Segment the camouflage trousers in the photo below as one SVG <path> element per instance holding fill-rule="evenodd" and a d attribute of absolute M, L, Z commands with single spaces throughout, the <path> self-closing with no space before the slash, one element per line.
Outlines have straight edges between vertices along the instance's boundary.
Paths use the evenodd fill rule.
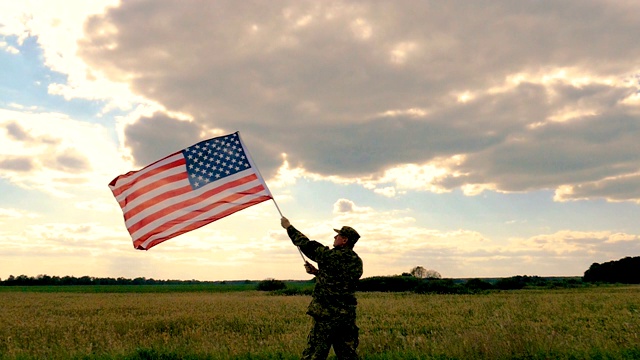
<path fill-rule="evenodd" d="M 314 360 L 327 358 L 332 345 L 338 359 L 357 359 L 357 349 L 359 342 L 358 338 L 359 334 L 359 329 L 356 325 L 355 318 L 349 319 L 317 319 L 313 318 L 313 323 L 312 328 L 308 336 L 308 342 L 307 347 L 303 353 L 302 359 L 312 359 Z"/>

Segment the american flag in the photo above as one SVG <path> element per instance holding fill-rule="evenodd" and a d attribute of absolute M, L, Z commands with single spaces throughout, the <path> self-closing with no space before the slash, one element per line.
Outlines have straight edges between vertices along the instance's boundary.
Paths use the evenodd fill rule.
<path fill-rule="evenodd" d="M 179 235 L 198 228 L 251 206 L 273 198 L 270 192 L 241 140 L 239 133 L 235 133 L 206 140 L 172 154 L 137 171 L 132 171 L 117 177 L 110 182 L 109 186 L 123 211 L 125 224 L 133 240 L 134 249 L 147 250 L 160 243 Z"/>

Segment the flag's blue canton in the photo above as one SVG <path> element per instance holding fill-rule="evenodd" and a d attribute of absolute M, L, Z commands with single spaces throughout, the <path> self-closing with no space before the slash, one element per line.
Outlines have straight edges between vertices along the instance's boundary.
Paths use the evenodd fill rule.
<path fill-rule="evenodd" d="M 182 152 L 186 160 L 186 166 L 189 180 L 193 190 L 200 188 L 207 184 L 224 178 L 251 167 L 244 152 L 237 133 L 225 136 L 206 140 L 185 149 Z"/>

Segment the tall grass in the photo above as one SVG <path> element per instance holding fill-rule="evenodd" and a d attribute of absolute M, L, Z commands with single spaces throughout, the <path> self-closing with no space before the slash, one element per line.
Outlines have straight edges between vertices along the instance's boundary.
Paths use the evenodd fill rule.
<path fill-rule="evenodd" d="M 374 295 L 370 297 L 366 294 L 361 295 L 361 313 L 360 326 L 365 330 L 361 338 L 361 353 L 366 354 L 392 354 L 402 359 L 403 355 L 467 359 L 561 359 L 618 358 L 640 359 L 640 288 L 611 289 L 524 291 L 495 293 L 487 295 Z"/>
<path fill-rule="evenodd" d="M 195 292 L 165 293 L 101 293 L 17 292 L 0 292 L 0 359 L 65 359 L 102 358 L 131 359 L 296 359 L 304 348 L 310 321 L 305 311 L 310 298 L 306 296 L 277 296 L 255 291 L 216 293 Z M 377 293 L 359 293 L 360 356 L 366 359 L 640 359 L 640 287 L 616 287 L 542 291 L 534 290 L 499 292 L 480 295 L 432 295 Z"/>
<path fill-rule="evenodd" d="M 5 292 L 59 292 L 82 293 L 163 293 L 186 292 L 227 292 L 248 291 L 256 289 L 256 283 L 233 283 L 229 284 L 178 284 L 156 285 L 75 285 L 53 286 L 42 285 L 18 286 L 0 286 L 0 293 Z"/>

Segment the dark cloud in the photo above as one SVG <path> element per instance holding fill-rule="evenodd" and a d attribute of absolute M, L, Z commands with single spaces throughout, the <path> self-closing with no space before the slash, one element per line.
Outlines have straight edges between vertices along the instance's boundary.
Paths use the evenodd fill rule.
<path fill-rule="evenodd" d="M 344 199 L 340 199 L 335 205 L 334 203 L 334 213 L 348 213 L 353 211 L 354 209 L 354 203 L 348 200 Z"/>
<path fill-rule="evenodd" d="M 11 138 L 17 141 L 23 142 L 28 145 L 33 145 L 44 144 L 53 145 L 57 144 L 61 141 L 46 135 L 44 136 L 34 137 L 28 130 L 23 127 L 16 121 L 11 121 L 7 123 L 5 127 L 10 138 Z"/>
<path fill-rule="evenodd" d="M 55 168 L 60 170 L 77 172 L 80 171 L 86 171 L 91 168 L 90 164 L 87 158 L 82 154 L 74 150 L 70 149 L 65 149 L 63 152 L 55 156 L 52 166 Z"/>
<path fill-rule="evenodd" d="M 200 141 L 201 140 L 201 127 L 193 122 L 181 121 L 162 114 L 157 113 L 150 117 L 144 117 L 140 119 L 135 124 L 129 125 L 125 128 L 125 134 L 126 138 L 125 145 L 130 148 L 134 157 L 136 164 L 140 166 L 145 166 L 170 154 Z"/>
<path fill-rule="evenodd" d="M 603 197 L 615 201 L 622 201 L 630 199 L 628 198 L 640 199 L 640 174 L 634 174 L 636 175 L 615 177 L 595 182 L 579 184 L 572 187 L 572 192 L 569 194 L 564 194 L 562 198 L 569 199 L 584 199 L 593 196 Z"/>
<path fill-rule="evenodd" d="M 496 183 L 501 190 L 520 191 L 545 188 L 555 188 L 563 184 L 575 184 L 586 183 L 608 178 L 633 174 L 638 171 L 640 146 L 637 140 L 640 130 L 637 119 L 625 114 L 606 113 L 598 116 L 589 116 L 565 123 L 551 123 L 531 131 L 514 140 L 506 141 L 470 155 L 458 170 L 469 175 L 465 179 L 456 179 L 472 183 Z M 637 192 L 626 192 L 627 198 L 637 198 Z"/>
<path fill-rule="evenodd" d="M 11 122 L 6 125 L 7 133 L 14 139 L 20 141 L 32 141 L 34 138 L 23 128 L 16 122 Z"/>
<path fill-rule="evenodd" d="M 182 122 L 159 115 L 141 120 L 125 129 L 125 142 L 141 166 L 196 142 L 205 129 L 240 130 L 265 175 L 270 176 L 281 161 L 280 154 L 286 152 L 291 163 L 322 174 L 349 176 L 378 175 L 385 169 L 404 163 L 422 164 L 436 158 L 464 154 L 467 159 L 458 169 L 464 176 L 442 179 L 441 184 L 449 189 L 469 183 L 496 184 L 499 190 L 520 191 L 596 182 L 615 176 L 629 176 L 640 168 L 637 140 L 640 134 L 632 109 L 619 104 L 636 90 L 607 82 L 593 80 L 599 76 L 621 81 L 638 70 L 640 21 L 637 17 L 640 2 L 574 1 L 559 2 L 513 1 L 382 2 L 192 1 L 187 3 L 147 1 L 127 2 L 89 21 L 79 52 L 90 65 L 116 80 L 128 81 L 136 92 L 173 110 L 191 114 L 196 122 Z M 592 80 L 576 84 L 559 77 L 542 83 L 526 78 L 551 74 L 561 69 Z M 548 121 L 571 110 L 593 110 L 595 115 L 581 114 L 564 122 Z M 456 102 L 456 94 L 470 90 L 476 96 L 466 103 Z M 611 189 L 620 198 L 637 199 L 637 192 Z M 526 79 L 504 90 L 508 78 L 520 74 Z M 407 109 L 423 109 L 424 115 L 408 116 Z"/>
<path fill-rule="evenodd" d="M 15 171 L 22 172 L 28 172 L 36 168 L 34 161 L 28 157 L 7 157 L 0 160 L 0 169 Z"/>

